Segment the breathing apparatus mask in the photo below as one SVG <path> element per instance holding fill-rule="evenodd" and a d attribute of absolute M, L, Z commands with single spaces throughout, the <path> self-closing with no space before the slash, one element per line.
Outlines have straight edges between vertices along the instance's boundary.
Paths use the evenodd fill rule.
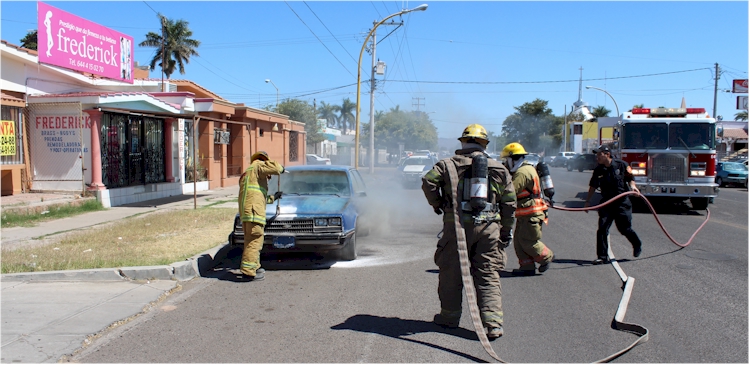
<path fill-rule="evenodd" d="M 512 155 L 507 157 L 506 157 L 503 162 L 504 165 L 509 169 L 511 173 L 516 172 L 518 168 L 522 165 L 525 160 L 525 155 Z"/>

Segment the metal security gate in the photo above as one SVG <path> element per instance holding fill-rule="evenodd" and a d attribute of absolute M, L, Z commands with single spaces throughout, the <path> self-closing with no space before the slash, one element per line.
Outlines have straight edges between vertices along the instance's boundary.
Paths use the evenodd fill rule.
<path fill-rule="evenodd" d="M 102 183 L 110 189 L 121 187 L 157 183 L 166 181 L 165 174 L 164 125 L 163 120 L 146 116 L 105 112 L 102 117 L 101 135 L 102 157 Z"/>

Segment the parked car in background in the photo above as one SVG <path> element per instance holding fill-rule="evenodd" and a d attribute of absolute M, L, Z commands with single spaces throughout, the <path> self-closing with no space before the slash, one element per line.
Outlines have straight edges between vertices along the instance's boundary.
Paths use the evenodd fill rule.
<path fill-rule="evenodd" d="M 582 172 L 585 170 L 591 170 L 595 169 L 598 165 L 597 159 L 595 154 L 589 153 L 583 154 L 577 154 L 572 158 L 568 160 L 566 166 L 568 171 L 579 170 L 577 171 Z"/>
<path fill-rule="evenodd" d="M 405 188 L 421 186 L 421 179 L 433 166 L 437 161 L 433 156 L 412 156 L 404 160 L 401 170 L 401 182 Z"/>
<path fill-rule="evenodd" d="M 306 154 L 307 164 L 310 165 L 331 165 L 331 161 L 329 158 L 325 158 L 314 154 Z"/>
<path fill-rule="evenodd" d="M 735 184 L 747 187 L 748 167 L 744 164 L 740 162 L 718 162 L 716 166 L 716 173 L 715 182 L 720 186 L 724 186 L 728 184 Z"/>
<path fill-rule="evenodd" d="M 369 229 L 362 217 L 365 212 L 366 187 L 360 173 L 352 166 L 289 166 L 286 173 L 281 175 L 280 188 L 278 175 L 272 177 L 268 185 L 268 194 L 273 195 L 279 190 L 284 193 L 278 203 L 266 205 L 266 219 L 265 234 L 262 252 L 320 252 L 335 251 L 340 260 L 353 260 L 357 258 L 356 238 L 359 233 L 366 233 Z M 244 233 L 238 213 L 234 220 L 232 231 L 228 237 L 231 245 L 244 245 Z M 277 215 L 277 204 L 280 210 Z"/>
<path fill-rule="evenodd" d="M 575 154 L 574 152 L 560 152 L 555 156 L 550 164 L 553 167 L 565 167 L 570 158 L 571 158 L 576 155 Z"/>
<path fill-rule="evenodd" d="M 529 163 L 533 166 L 536 167 L 536 165 L 541 161 L 541 157 L 538 154 L 532 153 L 529 154 L 525 156 L 525 161 Z"/>

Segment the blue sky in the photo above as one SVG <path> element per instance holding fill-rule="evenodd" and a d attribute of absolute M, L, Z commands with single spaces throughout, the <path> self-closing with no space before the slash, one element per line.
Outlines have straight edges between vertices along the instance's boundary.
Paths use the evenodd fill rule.
<path fill-rule="evenodd" d="M 579 68 L 583 68 L 583 84 L 605 89 L 614 97 L 621 113 L 640 103 L 648 107 L 678 107 L 684 96 L 688 107 L 704 107 L 712 113 L 714 96 L 713 64 L 718 63 L 721 69 L 716 112 L 727 120 L 735 119 L 737 94 L 728 93 L 733 79 L 748 79 L 748 2 L 648 1 L 622 2 L 598 1 L 565 2 L 507 1 L 391 1 L 321 1 L 221 2 L 179 1 L 76 2 L 52 1 L 47 4 L 134 37 L 136 62 L 148 65 L 154 49 L 136 47 L 150 30 L 159 32 L 158 11 L 170 18 L 187 20 L 201 46 L 186 68 L 186 74 L 173 73 L 172 78 L 189 79 L 232 101 L 258 107 L 276 103 L 276 89 L 264 79 L 272 79 L 282 98 L 293 97 L 339 105 L 345 97 L 356 101 L 357 61 L 365 36 L 374 23 L 396 12 L 426 3 L 430 8 L 392 19 L 405 22 L 401 27 L 381 25 L 377 31 L 377 58 L 387 64 L 385 76 L 377 76 L 375 111 L 393 109 L 426 111 L 435 123 L 441 137 L 456 137 L 468 123 L 479 123 L 500 134 L 502 121 L 518 106 L 537 98 L 547 100 L 554 113 L 561 116 L 579 97 Z M 18 44 L 27 31 L 36 28 L 36 2 L 0 2 L 0 38 Z M 583 89 L 582 99 L 593 107 L 602 105 L 615 112 L 615 104 L 604 92 Z M 360 122 L 369 121 L 369 85 L 362 85 Z M 365 51 L 362 60 L 362 81 L 370 78 L 371 56 Z M 158 67 L 150 77 L 162 77 Z"/>

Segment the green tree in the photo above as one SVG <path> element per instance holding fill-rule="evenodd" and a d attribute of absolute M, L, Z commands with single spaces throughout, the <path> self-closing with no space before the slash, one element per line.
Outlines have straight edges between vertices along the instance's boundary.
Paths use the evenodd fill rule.
<path fill-rule="evenodd" d="M 438 135 L 437 134 L 437 129 L 426 113 L 416 113 L 401 111 L 398 105 L 387 113 L 379 112 L 376 113 L 379 117 L 375 126 L 375 143 L 376 147 L 381 148 L 385 147 L 389 153 L 394 153 L 398 152 L 399 144 L 403 144 L 405 149 L 410 150 L 427 149 L 434 150 L 437 146 Z M 362 145 L 369 148 L 369 123 L 364 123 L 362 127 L 363 132 L 360 140 Z"/>
<path fill-rule="evenodd" d="M 286 98 L 288 99 L 282 101 L 274 111 L 277 113 L 289 116 L 290 121 L 291 120 L 305 123 L 306 139 L 306 143 L 309 145 L 316 145 L 326 139 L 320 132 L 314 106 L 308 102 L 302 100 Z"/>
<path fill-rule="evenodd" d="M 318 109 L 318 117 L 326 120 L 328 127 L 335 127 L 337 122 L 338 118 L 336 114 L 337 107 L 334 105 L 328 104 L 322 100 Z"/>
<path fill-rule="evenodd" d="M 38 35 L 37 30 L 32 30 L 27 33 L 20 41 L 21 43 L 21 47 L 34 50 L 37 50 Z"/>
<path fill-rule="evenodd" d="M 356 108 L 356 103 L 351 101 L 349 98 L 345 98 L 340 106 L 336 106 L 336 111 L 339 112 L 338 123 L 339 121 L 339 126 L 342 130 L 344 135 L 345 133 L 346 135 L 348 128 L 346 127 L 353 128 L 356 120 L 354 112 Z"/>
<path fill-rule="evenodd" d="M 601 117 L 608 117 L 610 112 L 612 111 L 603 106 L 598 106 L 592 110 L 591 114 L 598 118 Z"/>
<path fill-rule="evenodd" d="M 735 120 L 738 121 L 748 121 L 748 112 L 749 111 L 745 110 L 735 114 Z"/>
<path fill-rule="evenodd" d="M 548 101 L 536 99 L 535 100 L 513 108 L 517 111 L 505 119 L 503 123 L 502 134 L 505 143 L 516 142 L 521 143 L 528 152 L 533 153 L 549 151 L 549 152 L 556 151 L 562 140 L 561 131 L 561 127 L 563 123 L 563 118 L 553 115 L 552 111 L 548 106 Z"/>
<path fill-rule="evenodd" d="M 139 46 L 156 48 L 155 53 L 150 63 L 150 70 L 154 71 L 157 64 L 161 67 L 168 80 L 173 73 L 174 73 L 176 66 L 181 74 L 185 74 L 185 64 L 189 63 L 190 57 L 199 55 L 196 49 L 200 45 L 200 41 L 191 38 L 193 33 L 188 26 L 188 22 L 182 19 L 175 21 L 158 14 L 165 37 L 152 31 L 146 34 L 146 40 L 140 43 Z M 162 60 L 166 60 L 166 65 L 162 64 Z"/>
<path fill-rule="evenodd" d="M 637 104 L 635 105 L 634 105 L 632 109 L 630 109 L 629 111 L 628 109 L 628 112 L 632 112 L 632 110 L 633 109 L 642 108 L 644 107 L 644 104 Z"/>

